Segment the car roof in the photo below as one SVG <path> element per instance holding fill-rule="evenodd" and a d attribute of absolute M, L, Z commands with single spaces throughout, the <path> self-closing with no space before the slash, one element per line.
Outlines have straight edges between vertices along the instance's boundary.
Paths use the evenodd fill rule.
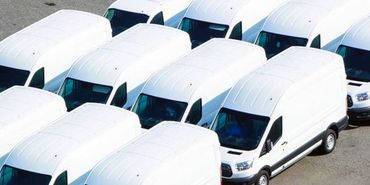
<path fill-rule="evenodd" d="M 370 15 L 367 16 L 356 24 L 353 25 L 346 33 L 343 39 L 341 44 L 344 45 L 360 49 L 369 50 L 370 50 Z"/>

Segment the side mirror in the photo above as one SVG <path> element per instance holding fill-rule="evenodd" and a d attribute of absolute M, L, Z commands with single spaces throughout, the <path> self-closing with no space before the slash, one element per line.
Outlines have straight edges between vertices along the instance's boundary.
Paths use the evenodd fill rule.
<path fill-rule="evenodd" d="M 270 152 L 272 150 L 273 144 L 271 140 L 269 138 L 266 142 L 266 153 Z"/>

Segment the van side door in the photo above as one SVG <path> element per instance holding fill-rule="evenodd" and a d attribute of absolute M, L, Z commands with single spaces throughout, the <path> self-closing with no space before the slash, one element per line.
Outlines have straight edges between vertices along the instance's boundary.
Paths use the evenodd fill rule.
<path fill-rule="evenodd" d="M 285 135 L 283 132 L 283 118 L 281 117 L 277 119 L 276 119 L 273 124 L 264 143 L 261 153 L 259 158 L 260 162 L 265 163 L 262 165 L 266 165 L 266 164 L 270 166 L 272 172 L 279 168 L 285 163 L 283 159 L 286 157 L 285 148 L 286 147 L 288 143 L 285 139 Z"/>

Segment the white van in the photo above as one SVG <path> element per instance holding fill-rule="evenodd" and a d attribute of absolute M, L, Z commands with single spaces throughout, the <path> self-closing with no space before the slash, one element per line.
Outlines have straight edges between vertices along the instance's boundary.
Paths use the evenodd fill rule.
<path fill-rule="evenodd" d="M 110 21 L 112 29 L 113 36 L 114 36 L 139 23 L 148 23 L 155 24 L 164 25 L 172 27 L 177 27 L 185 12 L 192 0 L 118 0 L 111 5 L 110 5 L 105 14 L 105 17 Z"/>
<path fill-rule="evenodd" d="M 94 167 L 84 185 L 220 185 L 221 178 L 220 173 L 221 162 L 219 149 L 220 145 L 217 136 L 214 132 L 207 129 L 192 125 L 186 124 L 179 124 L 176 122 L 162 122 L 140 137 L 99 163 Z"/>
<path fill-rule="evenodd" d="M 222 39 L 212 39 L 200 47 L 195 49 L 171 65 L 164 68 L 153 75 L 149 78 L 134 105 L 132 111 L 138 114 L 143 128 L 150 128 L 162 121 L 177 121 L 186 122 L 203 126 L 209 126 L 213 118 L 232 85 L 246 73 L 252 71 L 266 63 L 266 58 L 262 48 L 252 44 L 236 40 Z"/>
<path fill-rule="evenodd" d="M 258 185 L 268 184 L 269 178 L 276 175 L 321 145 L 323 153 L 329 153 L 334 150 L 339 132 L 347 126 L 348 120 L 346 113 L 346 77 L 342 58 L 338 55 L 327 51 L 303 47 L 291 47 L 275 57 L 267 64 L 254 72 L 242 78 L 230 91 L 213 123 L 211 128 L 218 134 L 221 145 L 222 171 L 224 181 L 241 182 L 254 182 Z"/>
<path fill-rule="evenodd" d="M 347 80 L 348 84 L 347 88 L 348 92 L 348 112 L 350 119 L 357 120 L 370 120 L 370 65 L 369 61 L 370 57 L 370 15 L 354 25 L 347 31 L 336 52 L 343 57 L 347 75 Z"/>
<path fill-rule="evenodd" d="M 66 113 L 66 107 L 62 98 L 55 94 L 39 89 L 28 87 L 18 86 L 14 86 L 0 93 L 0 165 L 2 165 L 7 155 L 15 145 L 21 141 L 24 138 L 45 127 L 52 122 Z"/>
<path fill-rule="evenodd" d="M 72 66 L 65 80 L 58 93 L 65 99 L 68 111 L 69 111 L 87 102 L 94 102 L 114 105 L 120 107 L 131 107 L 149 76 L 153 73 L 172 62 L 192 49 L 189 37 L 187 33 L 177 29 L 158 25 L 148 24 L 138 24 L 116 37 L 110 42 L 82 57 Z"/>
<path fill-rule="evenodd" d="M 269 15 L 255 43 L 264 48 L 266 52 L 267 58 L 270 58 L 291 46 L 303 46 L 317 48 L 322 48 L 330 51 L 334 51 L 337 44 L 347 29 L 354 23 L 370 12 L 370 0 L 292 0 Z"/>
<path fill-rule="evenodd" d="M 187 10 L 179 26 L 179 29 L 188 32 L 192 41 L 192 46 L 196 47 L 212 38 L 229 38 L 239 40 L 244 40 L 250 42 L 255 42 L 256 37 L 269 13 L 286 2 L 288 0 L 194 0 Z"/>
<path fill-rule="evenodd" d="M 46 128 L 22 141 L 12 150 L 2 167 L 0 175 L 0 185 L 14 184 L 27 185 L 80 185 L 85 181 L 88 173 L 94 166 L 98 162 L 106 156 L 140 134 L 140 126 L 138 117 L 133 113 L 123 109 L 107 105 L 99 104 L 91 104 L 89 103 L 82 106 L 58 120 Z"/>
<path fill-rule="evenodd" d="M 49 91 L 55 92 L 59 87 L 65 77 L 67 71 L 78 57 L 85 54 L 89 51 L 104 43 L 111 38 L 111 29 L 108 21 L 103 17 L 89 13 L 71 10 L 61 10 L 39 21 L 8 37 L 0 42 L 0 92 L 14 85 L 21 85 L 39 88 L 43 88 Z"/>

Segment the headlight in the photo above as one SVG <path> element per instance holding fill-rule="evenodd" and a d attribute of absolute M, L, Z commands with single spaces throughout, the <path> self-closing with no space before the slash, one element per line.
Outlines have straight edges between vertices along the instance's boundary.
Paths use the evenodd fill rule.
<path fill-rule="evenodd" d="M 239 171 L 243 171 L 248 169 L 252 167 L 253 163 L 253 161 L 248 161 L 244 162 L 236 164 L 236 169 Z"/>
<path fill-rule="evenodd" d="M 358 94 L 356 95 L 357 99 L 359 102 L 369 100 L 370 97 L 369 96 L 370 93 L 369 92 L 365 92 L 365 93 Z"/>

